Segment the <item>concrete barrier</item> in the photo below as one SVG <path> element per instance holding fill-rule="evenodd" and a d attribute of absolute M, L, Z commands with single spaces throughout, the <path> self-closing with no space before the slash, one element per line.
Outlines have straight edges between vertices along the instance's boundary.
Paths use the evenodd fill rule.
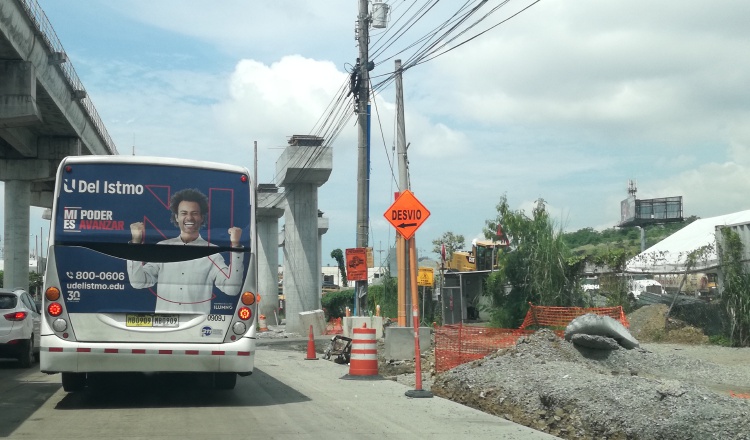
<path fill-rule="evenodd" d="M 399 360 L 404 360 L 413 359 L 415 351 L 414 342 L 414 327 L 404 327 L 388 326 L 385 330 L 385 346 L 384 355 L 386 359 Z M 424 353 L 431 349 L 431 327 L 419 327 L 419 334 L 420 353 Z"/>
<path fill-rule="evenodd" d="M 326 328 L 325 318 L 323 310 L 318 310 L 308 311 L 299 313 L 299 326 L 304 329 L 308 329 L 311 324 L 313 327 L 313 334 L 316 336 L 320 336 L 325 334 Z"/>
<path fill-rule="evenodd" d="M 383 318 L 378 316 L 364 317 L 349 316 L 342 318 L 342 327 L 344 336 L 352 338 L 352 328 L 361 328 L 365 323 L 367 328 L 374 328 L 376 331 L 376 339 L 380 339 L 383 338 Z"/>

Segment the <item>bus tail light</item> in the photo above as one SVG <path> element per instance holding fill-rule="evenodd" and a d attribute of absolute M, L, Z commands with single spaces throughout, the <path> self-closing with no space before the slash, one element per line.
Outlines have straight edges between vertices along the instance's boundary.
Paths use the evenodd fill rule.
<path fill-rule="evenodd" d="M 57 303 L 58 302 L 53 302 L 48 305 L 47 311 L 50 316 L 56 317 L 61 315 L 63 310 L 61 304 Z"/>
<path fill-rule="evenodd" d="M 45 296 L 48 301 L 57 301 L 60 297 L 60 291 L 57 287 L 51 286 L 45 290 Z"/>
<path fill-rule="evenodd" d="M 243 320 L 248 320 L 253 317 L 252 316 L 252 311 L 250 308 L 246 307 L 241 307 L 238 311 L 238 317 Z"/>
<path fill-rule="evenodd" d="M 249 306 L 254 304 L 256 301 L 256 295 L 249 291 L 247 291 L 242 294 L 241 298 L 241 302 L 245 305 Z M 257 300 L 259 301 L 259 294 Z"/>

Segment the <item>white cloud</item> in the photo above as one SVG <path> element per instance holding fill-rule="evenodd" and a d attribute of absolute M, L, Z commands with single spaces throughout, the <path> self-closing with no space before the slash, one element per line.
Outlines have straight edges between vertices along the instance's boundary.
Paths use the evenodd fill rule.
<path fill-rule="evenodd" d="M 750 32 L 730 25 L 727 30 L 722 22 L 737 23 L 736 12 L 728 8 L 717 14 L 714 7 L 704 22 L 696 23 L 690 12 L 703 19 L 707 10 L 700 5 L 669 2 L 675 9 L 665 9 L 662 23 L 655 24 L 658 11 L 651 2 L 587 2 L 565 5 L 553 1 L 541 3 L 512 20 L 506 28 L 500 27 L 493 34 L 436 61 L 425 86 L 442 93 L 428 98 L 436 111 L 462 114 L 488 124 L 523 125 L 593 134 L 600 139 L 615 136 L 631 140 L 655 139 L 674 145 L 721 137 L 723 122 L 737 111 L 733 103 L 748 102 L 742 76 L 735 73 L 750 70 L 750 62 L 737 55 L 750 49 Z M 694 29 L 674 19 L 675 15 L 699 27 Z"/>
<path fill-rule="evenodd" d="M 346 74 L 337 70 L 331 62 L 319 61 L 294 55 L 284 57 L 270 65 L 252 60 L 241 60 L 237 65 L 229 80 L 229 99 L 217 107 L 217 113 L 226 122 L 226 127 L 232 131 L 245 135 L 260 131 L 263 135 L 294 134 L 308 134 L 346 79 Z"/>

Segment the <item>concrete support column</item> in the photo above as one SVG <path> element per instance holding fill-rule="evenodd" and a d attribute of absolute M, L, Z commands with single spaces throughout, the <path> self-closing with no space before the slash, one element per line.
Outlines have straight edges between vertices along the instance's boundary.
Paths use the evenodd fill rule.
<path fill-rule="evenodd" d="M 320 298 L 321 288 L 319 283 L 320 275 L 320 252 L 318 247 L 317 200 L 317 186 L 313 184 L 297 184 L 286 188 L 287 204 L 285 211 L 285 238 L 284 253 L 285 263 L 283 283 L 286 301 L 286 323 L 288 331 L 305 334 L 304 329 L 298 328 L 298 316 L 300 312 L 316 310 L 321 308 Z"/>
<path fill-rule="evenodd" d="M 266 316 L 268 323 L 275 323 L 274 317 L 277 316 L 278 308 L 278 248 L 277 244 L 278 230 L 278 218 L 262 217 L 258 217 L 257 221 L 258 241 L 258 272 L 259 280 L 258 285 L 259 293 L 262 299 L 259 305 L 259 313 Z"/>
<path fill-rule="evenodd" d="M 329 219 L 322 216 L 322 213 L 319 213 L 318 222 L 318 248 L 320 253 L 319 256 L 319 264 L 318 268 L 319 280 L 319 285 L 322 289 L 323 281 L 322 265 L 323 257 L 322 240 L 322 236 L 328 231 L 329 225 Z"/>
<path fill-rule="evenodd" d="M 279 225 L 279 218 L 283 215 L 284 195 L 279 193 L 276 185 L 259 185 L 256 210 L 257 220 L 258 278 L 258 288 L 262 298 L 259 307 L 259 313 L 265 315 L 269 324 L 275 324 L 278 316 L 278 266 L 279 254 L 278 247 Z"/>
<path fill-rule="evenodd" d="M 4 204 L 4 235 L 5 239 L 4 248 L 4 288 L 10 288 L 20 287 L 28 291 L 29 287 L 29 258 L 30 214 L 31 182 L 20 180 L 5 181 Z"/>

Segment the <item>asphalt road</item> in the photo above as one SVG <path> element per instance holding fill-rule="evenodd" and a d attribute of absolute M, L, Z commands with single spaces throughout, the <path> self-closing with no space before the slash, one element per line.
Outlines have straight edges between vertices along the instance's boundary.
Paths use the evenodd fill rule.
<path fill-rule="evenodd" d="M 13 361 L 0 361 L 0 438 L 21 439 L 212 439 L 223 438 L 302 439 L 347 438 L 368 439 L 399 438 L 550 439 L 554 437 L 440 398 L 410 398 L 405 395 L 409 387 L 390 380 L 346 380 L 350 367 L 321 359 L 306 360 L 306 341 L 264 341 L 257 351 L 255 371 L 251 376 L 238 378 L 237 387 L 231 391 L 213 391 L 203 378 L 192 375 L 118 375 L 106 377 L 80 393 L 68 394 L 61 389 L 60 375 L 43 375 L 36 367 L 29 370 L 18 369 Z"/>

